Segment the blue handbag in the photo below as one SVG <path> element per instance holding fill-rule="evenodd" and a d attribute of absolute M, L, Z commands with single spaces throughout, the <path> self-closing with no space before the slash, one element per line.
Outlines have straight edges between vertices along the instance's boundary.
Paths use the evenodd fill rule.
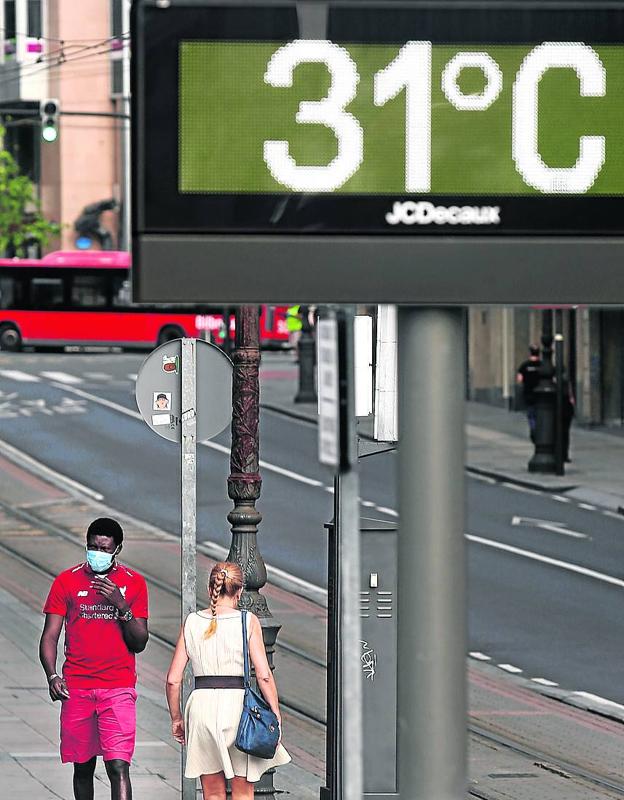
<path fill-rule="evenodd" d="M 271 759 L 275 754 L 279 740 L 280 733 L 278 719 L 262 696 L 250 687 L 248 646 L 246 620 L 247 611 L 241 611 L 242 625 L 244 670 L 244 687 L 245 691 L 242 712 L 235 742 L 236 748 L 249 755 L 265 759 Z"/>

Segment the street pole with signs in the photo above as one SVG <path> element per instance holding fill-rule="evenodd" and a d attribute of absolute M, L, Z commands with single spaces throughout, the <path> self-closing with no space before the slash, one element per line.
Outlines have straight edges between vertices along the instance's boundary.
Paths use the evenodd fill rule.
<path fill-rule="evenodd" d="M 335 573 L 331 578 L 333 592 L 334 660 L 333 669 L 336 682 L 332 706 L 328 709 L 336 758 L 328 789 L 332 800 L 361 800 L 363 791 L 362 766 L 362 673 L 360 657 L 361 646 L 359 598 L 360 594 L 360 551 L 359 484 L 355 422 L 354 374 L 354 311 L 352 307 L 344 307 L 318 320 L 319 461 L 334 470 L 334 522 L 332 534 L 336 546 Z"/>
<path fill-rule="evenodd" d="M 136 401 L 141 415 L 148 426 L 162 437 L 180 444 L 181 510 L 181 622 L 196 609 L 196 527 L 197 441 L 214 437 L 226 427 L 231 418 L 230 397 L 232 378 L 232 364 L 219 348 L 201 340 L 185 338 L 174 340 L 157 348 L 145 359 L 138 373 L 136 384 Z M 196 800 L 196 780 L 183 777 L 187 751 L 183 746 L 181 757 L 182 800 Z M 182 703 L 184 708 L 192 690 L 192 672 L 187 668 L 183 681 L 182 690 Z"/>
<path fill-rule="evenodd" d="M 467 634 L 465 531 L 464 520 L 464 330 L 462 309 L 401 307 L 399 311 L 399 440 L 398 635 L 398 759 L 400 796 L 406 800 L 430 800 L 436 797 L 457 800 L 466 796 L 466 684 L 465 665 Z"/>

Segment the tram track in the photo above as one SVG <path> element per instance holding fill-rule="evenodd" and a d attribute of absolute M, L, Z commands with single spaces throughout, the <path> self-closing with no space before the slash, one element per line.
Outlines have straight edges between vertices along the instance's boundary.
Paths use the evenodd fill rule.
<path fill-rule="evenodd" d="M 624 797 L 624 781 L 616 781 L 609 777 L 600 774 L 579 764 L 562 759 L 559 755 L 527 746 L 512 739 L 490 731 L 473 723 L 469 723 L 468 729 L 471 735 L 488 743 L 497 745 L 507 750 L 532 760 L 534 766 L 566 778 L 573 777 L 599 789 L 606 790 L 618 797 Z M 480 800 L 489 800 L 489 795 L 481 793 L 477 788 L 470 788 L 468 794 Z"/>
<path fill-rule="evenodd" d="M 572 778 L 605 793 L 603 797 L 624 797 L 624 782 L 611 775 L 602 774 L 583 761 L 582 756 L 574 761 L 547 747 L 530 747 L 526 742 L 514 739 L 513 735 L 506 736 L 471 720 L 468 727 L 471 737 L 524 757 L 530 760 L 536 768 L 560 775 L 564 778 Z M 52 537 L 58 537 L 79 550 L 83 550 L 75 535 L 48 520 L 42 518 L 31 510 L 16 509 L 0 501 L 0 510 L 17 521 L 38 528 Z M 36 558 L 22 551 L 5 537 L 0 540 L 0 553 L 12 558 L 49 581 L 56 577 L 56 572 Z M 326 727 L 326 717 L 316 709 L 308 708 L 296 697 L 282 694 L 281 702 L 285 710 L 311 723 Z M 277 642 L 276 649 L 315 670 L 325 672 L 325 664 L 316 656 L 286 642 Z M 159 577 L 141 570 L 148 583 L 175 598 L 179 599 L 179 590 Z M 171 652 L 176 643 L 156 625 L 150 624 L 150 635 L 156 643 Z M 490 795 L 479 786 L 468 786 L 468 796 L 483 800 L 490 800 Z"/>
<path fill-rule="evenodd" d="M 8 516 L 44 531 L 51 536 L 61 538 L 79 551 L 83 551 L 83 546 L 76 540 L 76 536 L 29 510 L 15 508 L 0 500 L 0 509 Z M 313 654 L 309 653 L 285 641 L 276 641 L 276 651 L 284 653 L 295 659 L 306 663 L 310 668 L 322 671 L 323 681 L 325 681 L 326 663 Z M 52 581 L 56 576 L 55 571 L 48 568 L 3 540 L 0 544 L 0 551 L 18 560 L 26 566 L 37 571 Z M 286 708 L 314 723 L 326 726 L 326 718 L 314 708 L 308 708 L 296 698 L 290 698 L 285 693 L 280 699 L 281 704 Z M 150 586 L 156 587 L 178 601 L 180 597 L 179 589 L 142 568 L 138 569 Z M 152 622 L 150 626 L 150 636 L 162 646 L 173 651 L 175 644 L 171 637 L 166 635 Z M 201 595 L 198 596 L 208 604 L 208 598 Z"/>

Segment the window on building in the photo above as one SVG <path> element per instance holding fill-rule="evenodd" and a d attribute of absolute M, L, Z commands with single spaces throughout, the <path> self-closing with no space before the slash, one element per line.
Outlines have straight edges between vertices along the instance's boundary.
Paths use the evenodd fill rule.
<path fill-rule="evenodd" d="M 35 38 L 40 38 L 42 35 L 42 17 L 41 0 L 27 0 L 27 36 Z"/>
<path fill-rule="evenodd" d="M 4 0 L 4 40 L 11 40 L 15 39 L 16 33 L 16 0 Z"/>

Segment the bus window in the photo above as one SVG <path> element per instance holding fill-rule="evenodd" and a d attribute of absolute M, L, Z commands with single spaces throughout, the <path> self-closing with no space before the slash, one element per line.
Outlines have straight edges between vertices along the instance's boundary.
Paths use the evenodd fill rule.
<path fill-rule="evenodd" d="M 24 297 L 24 281 L 8 276 L 0 277 L 0 309 L 19 309 L 24 307 L 25 298 Z"/>
<path fill-rule="evenodd" d="M 74 275 L 71 290 L 71 307 L 84 308 L 104 307 L 108 305 L 107 298 L 109 288 L 106 275 L 87 275 Z"/>
<path fill-rule="evenodd" d="M 37 310 L 59 308 L 63 306 L 63 280 L 60 278 L 32 278 L 30 290 L 31 307 Z"/>
<path fill-rule="evenodd" d="M 113 299 L 112 302 L 114 306 L 127 306 L 131 304 L 131 292 L 130 281 L 119 276 L 115 276 L 113 279 L 113 290 L 112 295 Z"/>

